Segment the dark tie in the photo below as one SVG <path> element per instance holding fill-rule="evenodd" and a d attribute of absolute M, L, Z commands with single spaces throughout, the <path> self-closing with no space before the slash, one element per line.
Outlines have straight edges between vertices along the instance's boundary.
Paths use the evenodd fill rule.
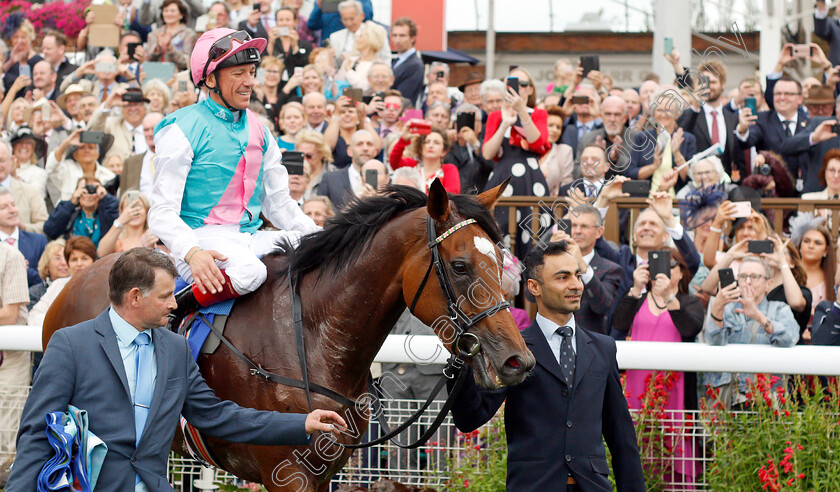
<path fill-rule="evenodd" d="M 789 120 L 788 120 L 783 121 L 783 122 L 785 133 L 785 135 L 789 137 L 793 135 L 791 131 L 790 126 L 793 122 Z"/>
<path fill-rule="evenodd" d="M 559 356 L 559 362 L 563 378 L 569 388 L 571 388 L 574 377 L 575 363 L 575 353 L 573 349 L 571 340 L 573 332 L 571 327 L 567 326 L 561 326 L 556 331 L 562 338 Z"/>
<path fill-rule="evenodd" d="M 718 144 L 720 140 L 719 137 L 719 130 L 717 120 L 717 111 L 711 111 L 712 123 L 712 129 L 711 134 L 712 144 Z"/>

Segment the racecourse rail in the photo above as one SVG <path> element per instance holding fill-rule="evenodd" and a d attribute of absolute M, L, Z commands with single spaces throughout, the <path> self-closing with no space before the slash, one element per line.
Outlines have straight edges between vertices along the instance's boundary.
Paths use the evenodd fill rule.
<path fill-rule="evenodd" d="M 826 346 L 798 346 L 783 348 L 764 345 L 735 344 L 723 346 L 712 346 L 700 343 L 646 342 L 639 341 L 617 341 L 617 358 L 620 369 L 661 370 L 702 372 L 727 372 L 826 375 L 840 375 L 840 347 Z M 389 335 L 376 357 L 374 362 L 389 363 L 400 363 L 443 364 L 449 355 L 439 338 L 429 335 Z M 0 350 L 42 352 L 41 329 L 30 326 L 9 325 L 0 327 Z"/>

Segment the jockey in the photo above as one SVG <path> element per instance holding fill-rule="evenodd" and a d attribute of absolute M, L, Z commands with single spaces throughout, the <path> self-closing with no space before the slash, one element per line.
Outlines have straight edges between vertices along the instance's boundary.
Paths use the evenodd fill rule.
<path fill-rule="evenodd" d="M 264 38 L 253 39 L 246 31 L 218 28 L 204 33 L 196 42 L 190 60 L 191 77 L 196 86 L 209 88 L 209 97 L 193 105 L 182 108 L 166 117 L 155 127 L 155 172 L 149 221 L 149 228 L 170 250 L 181 278 L 194 284 L 176 294 L 178 306 L 171 314 L 168 327 L 177 328 L 184 316 L 201 307 L 249 293 L 257 289 L 267 278 L 266 266 L 257 257 L 275 250 L 278 240 L 287 239 L 295 246 L 302 235 L 320 230 L 289 194 L 287 170 L 281 164 L 281 153 L 271 133 L 248 108 L 251 92 L 256 83 L 255 71 L 267 42 Z M 279 231 L 261 231 L 261 211 Z"/>

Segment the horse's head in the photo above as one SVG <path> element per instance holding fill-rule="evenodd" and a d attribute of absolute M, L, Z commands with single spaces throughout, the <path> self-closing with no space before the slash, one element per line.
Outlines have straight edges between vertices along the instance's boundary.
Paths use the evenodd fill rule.
<path fill-rule="evenodd" d="M 443 186 L 436 180 L 430 188 L 424 226 L 424 235 L 429 241 L 421 241 L 409 257 L 403 280 L 403 294 L 414 315 L 433 329 L 451 352 L 463 354 L 473 368 L 477 384 L 490 389 L 521 383 L 536 362 L 527 348 L 507 307 L 501 284 L 502 268 L 502 251 L 497 242 L 499 235 L 490 211 L 506 186 L 507 182 L 474 198 L 459 196 L 451 201 Z"/>

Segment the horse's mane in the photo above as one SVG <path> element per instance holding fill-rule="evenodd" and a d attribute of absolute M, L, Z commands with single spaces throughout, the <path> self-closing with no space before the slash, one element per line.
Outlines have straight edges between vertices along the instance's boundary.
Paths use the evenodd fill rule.
<path fill-rule="evenodd" d="M 298 247 L 294 248 L 284 241 L 273 254 L 289 257 L 292 277 L 298 277 L 317 268 L 322 268 L 319 277 L 327 270 L 335 273 L 341 268 L 354 262 L 369 245 L 378 231 L 387 223 L 401 214 L 426 206 L 428 198 L 426 194 L 412 187 L 393 185 L 387 188 L 384 193 L 361 199 L 355 198 L 337 215 L 328 219 L 323 230 L 303 237 Z M 448 195 L 456 213 L 463 218 L 475 219 L 477 223 L 490 237 L 495 244 L 501 242 L 501 234 L 492 214 L 474 196 L 464 195 Z"/>

